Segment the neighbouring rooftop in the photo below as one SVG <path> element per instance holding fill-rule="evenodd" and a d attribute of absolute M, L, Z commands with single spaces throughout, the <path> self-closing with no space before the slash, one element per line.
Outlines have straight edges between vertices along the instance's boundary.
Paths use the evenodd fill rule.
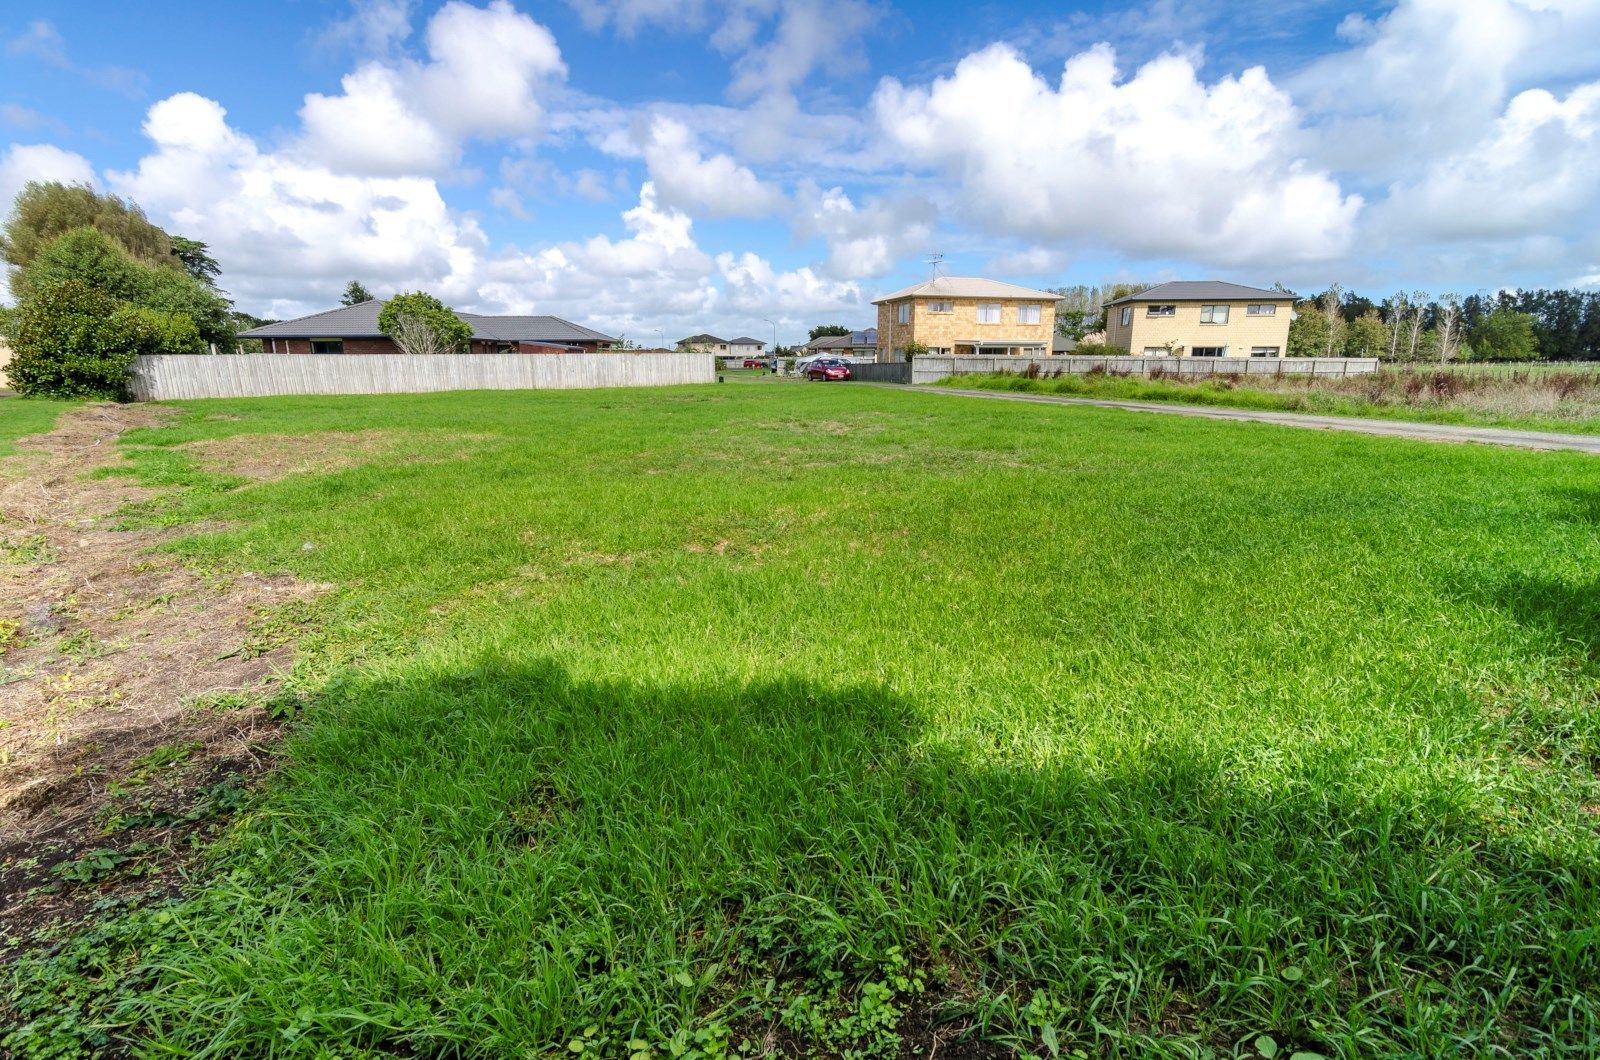
<path fill-rule="evenodd" d="M 473 328 L 473 339 L 484 341 L 612 344 L 618 341 L 613 337 L 554 316 L 534 315 L 497 316 L 457 312 L 456 316 Z M 242 338 L 377 338 L 385 336 L 377 322 L 383 302 L 371 299 L 356 305 L 327 311 L 296 319 L 269 324 L 244 332 Z"/>
<path fill-rule="evenodd" d="M 1253 287 L 1221 281 L 1208 280 L 1204 281 L 1174 281 L 1161 284 L 1143 291 L 1116 299 L 1106 304 L 1115 305 L 1130 302 L 1181 302 L 1186 301 L 1219 302 L 1244 300 L 1275 301 L 1294 301 L 1298 297 L 1291 292 Z"/>
<path fill-rule="evenodd" d="M 873 305 L 919 297 L 1021 299 L 1025 300 L 1056 301 L 1060 296 L 1051 292 L 1035 290 L 1004 282 L 977 277 L 954 277 L 940 276 L 875 299 Z"/>

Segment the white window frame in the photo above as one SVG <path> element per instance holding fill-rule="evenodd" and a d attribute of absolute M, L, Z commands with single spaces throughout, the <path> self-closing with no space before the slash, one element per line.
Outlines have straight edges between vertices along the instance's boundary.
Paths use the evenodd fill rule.
<path fill-rule="evenodd" d="M 1279 358 L 1281 355 L 1281 347 L 1275 346 L 1252 346 L 1250 353 L 1251 358 Z"/>
<path fill-rule="evenodd" d="M 1133 313 L 1133 306 L 1124 306 L 1121 311 L 1120 320 L 1121 326 L 1126 327 L 1131 326 L 1131 322 Z"/>
<path fill-rule="evenodd" d="M 931 314 L 948 314 L 953 313 L 953 302 L 949 301 L 934 301 L 927 304 L 927 311 Z"/>
<path fill-rule="evenodd" d="M 1225 325 L 1229 323 L 1230 311 L 1230 304 L 1201 304 L 1200 323 L 1211 325 Z M 1220 319 L 1216 318 L 1220 310 Z"/>
<path fill-rule="evenodd" d="M 1148 357 L 1152 356 L 1161 357 L 1170 356 L 1170 351 L 1164 346 L 1148 346 L 1143 348 L 1143 355 Z"/>
<path fill-rule="evenodd" d="M 1277 305 L 1272 303 L 1251 303 L 1247 305 L 1247 316 L 1272 316 L 1276 315 Z"/>
<path fill-rule="evenodd" d="M 1151 304 L 1147 306 L 1147 317 L 1176 317 L 1176 304 Z"/>
<path fill-rule="evenodd" d="M 1003 321 L 1003 303 L 987 303 L 979 302 L 976 307 L 976 323 L 984 325 L 1000 325 Z M 993 319 L 986 319 L 986 314 L 992 313 Z"/>
<path fill-rule="evenodd" d="M 896 319 L 897 323 L 902 325 L 911 323 L 911 315 L 912 307 L 910 302 L 901 302 L 897 308 L 897 315 Z"/>
<path fill-rule="evenodd" d="M 1042 322 L 1041 306 L 1034 304 L 1022 304 L 1017 306 L 1017 324 L 1037 325 Z"/>

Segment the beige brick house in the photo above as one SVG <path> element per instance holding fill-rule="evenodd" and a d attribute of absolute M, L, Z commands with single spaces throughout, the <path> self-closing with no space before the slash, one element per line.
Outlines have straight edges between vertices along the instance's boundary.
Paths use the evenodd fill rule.
<path fill-rule="evenodd" d="M 1107 303 L 1106 342 L 1138 356 L 1281 357 L 1286 356 L 1289 326 L 1294 314 L 1295 294 L 1217 281 L 1175 281 Z"/>
<path fill-rule="evenodd" d="M 963 355 L 1049 355 L 1054 333 L 1057 295 L 988 279 L 969 277 L 937 277 L 873 301 L 878 308 L 878 360 L 883 361 L 904 361 L 906 347 L 914 343 L 927 347 L 929 353 Z"/>

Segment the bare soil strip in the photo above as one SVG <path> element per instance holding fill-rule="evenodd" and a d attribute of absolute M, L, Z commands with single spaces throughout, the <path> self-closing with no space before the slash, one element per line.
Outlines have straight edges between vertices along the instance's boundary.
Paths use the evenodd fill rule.
<path fill-rule="evenodd" d="M 160 876 L 175 859 L 179 840 L 213 822 L 238 776 L 261 769 L 278 726 L 263 707 L 291 659 L 294 613 L 321 590 L 283 576 L 206 577 L 156 549 L 175 531 L 116 529 L 111 518 L 122 506 L 154 495 L 125 477 L 91 478 L 91 472 L 121 463 L 116 438 L 132 428 L 158 426 L 168 410 L 138 405 L 96 405 L 68 411 L 51 433 L 18 441 L 19 454 L 0 462 L 0 957 L 23 941 L 23 929 L 73 916 L 97 895 L 83 893 L 130 862 L 143 877 Z"/>

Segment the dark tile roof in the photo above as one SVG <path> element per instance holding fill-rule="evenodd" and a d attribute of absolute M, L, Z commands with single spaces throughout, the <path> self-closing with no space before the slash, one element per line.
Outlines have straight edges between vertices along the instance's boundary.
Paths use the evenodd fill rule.
<path fill-rule="evenodd" d="M 479 340 L 541 342 L 560 344 L 592 342 L 607 344 L 615 342 L 614 338 L 554 316 L 495 316 L 457 312 L 457 316 L 473 328 L 473 338 Z M 376 299 L 292 320 L 265 325 L 242 333 L 242 338 L 375 338 L 384 335 L 376 322 L 383 303 Z"/>
<path fill-rule="evenodd" d="M 1292 293 L 1258 288 L 1221 281 L 1174 281 L 1158 285 L 1136 294 L 1124 296 L 1105 304 L 1115 305 L 1127 302 L 1233 301 L 1252 299 L 1277 301 L 1294 300 L 1298 297 Z"/>
<path fill-rule="evenodd" d="M 688 344 L 723 344 L 727 341 L 713 335 L 703 333 L 679 340 L 679 345 Z"/>
<path fill-rule="evenodd" d="M 765 345 L 764 340 L 759 339 L 746 336 L 729 340 L 728 341 L 730 345 L 756 345 L 760 346 Z"/>

